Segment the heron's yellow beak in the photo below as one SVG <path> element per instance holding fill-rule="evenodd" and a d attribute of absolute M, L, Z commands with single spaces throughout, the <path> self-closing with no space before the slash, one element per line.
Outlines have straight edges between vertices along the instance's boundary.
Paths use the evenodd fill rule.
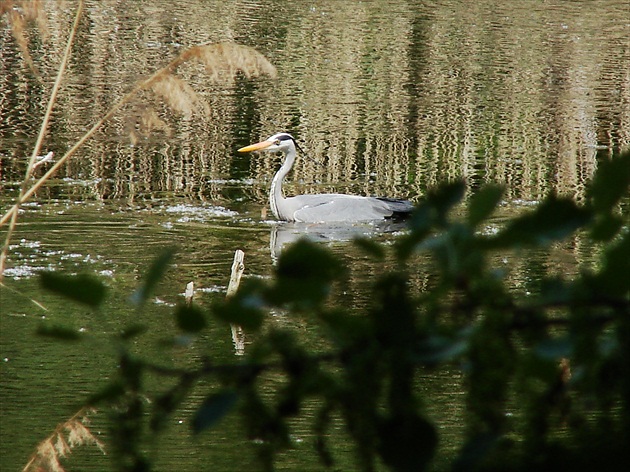
<path fill-rule="evenodd" d="M 254 144 L 238 149 L 238 152 L 250 152 L 264 149 L 274 144 L 272 141 L 264 141 Z"/>

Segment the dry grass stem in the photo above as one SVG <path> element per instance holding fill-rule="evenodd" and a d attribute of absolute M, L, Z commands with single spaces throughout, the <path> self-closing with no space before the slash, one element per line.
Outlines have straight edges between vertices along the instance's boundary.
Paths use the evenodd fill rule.
<path fill-rule="evenodd" d="M 172 130 L 166 122 L 162 120 L 154 108 L 141 104 L 136 104 L 127 114 L 124 131 L 133 145 L 137 144 L 141 137 L 147 137 L 156 131 L 161 131 L 167 137 L 171 136 Z"/>
<path fill-rule="evenodd" d="M 41 0 L 25 0 L 21 2 L 14 2 L 11 0 L 3 0 L 0 3 L 0 15 L 6 15 L 11 31 L 25 62 L 36 78 L 42 83 L 41 77 L 35 65 L 29 50 L 29 41 L 26 32 L 26 26 L 28 22 L 36 22 L 38 31 L 44 40 L 48 37 L 48 24 L 44 9 Z"/>
<path fill-rule="evenodd" d="M 198 95 L 192 87 L 185 81 L 169 73 L 165 73 L 159 75 L 151 85 L 151 90 L 176 112 L 182 114 L 186 119 L 190 119 L 194 111 L 201 110 L 206 116 L 209 113 L 208 106 Z"/>
<path fill-rule="evenodd" d="M 65 471 L 60 461 L 60 459 L 68 456 L 75 447 L 86 445 L 95 445 L 105 454 L 104 446 L 91 432 L 87 426 L 89 422 L 88 414 L 96 413 L 94 409 L 82 408 L 75 415 L 65 422 L 58 425 L 51 435 L 49 436 L 40 443 L 24 468 L 21 472 L 39 472 L 44 471 L 61 472 Z"/>
<path fill-rule="evenodd" d="M 161 119 L 157 113 L 154 109 L 150 108 L 145 110 L 145 112 L 141 115 L 140 126 L 146 136 L 156 130 L 164 132 L 166 136 L 170 136 L 172 132 L 171 129 L 165 121 Z"/>
<path fill-rule="evenodd" d="M 12 287 L 6 285 L 2 282 L 0 282 L 0 288 L 3 290 L 7 290 L 11 292 L 15 295 L 24 298 L 28 300 L 43 311 L 48 312 L 49 310 L 43 304 L 20 291 Z"/>
<path fill-rule="evenodd" d="M 35 66 L 28 47 L 29 42 L 25 32 L 25 22 L 23 17 L 15 9 L 8 14 L 12 34 L 21 52 L 26 64 L 36 77 L 41 77 Z"/>
<path fill-rule="evenodd" d="M 198 61 L 204 65 L 209 76 L 216 81 L 221 81 L 232 77 L 239 71 L 249 78 L 251 77 L 265 75 L 275 78 L 277 74 L 276 68 L 261 54 L 249 47 L 231 43 L 217 43 L 219 44 L 204 45 L 193 47 L 180 55 L 182 63 L 193 59 Z"/>
<path fill-rule="evenodd" d="M 37 28 L 40 35 L 45 41 L 49 35 L 47 17 L 44 8 L 44 2 L 41 0 L 25 0 L 20 3 L 20 8 L 26 21 L 33 21 L 37 24 Z"/>

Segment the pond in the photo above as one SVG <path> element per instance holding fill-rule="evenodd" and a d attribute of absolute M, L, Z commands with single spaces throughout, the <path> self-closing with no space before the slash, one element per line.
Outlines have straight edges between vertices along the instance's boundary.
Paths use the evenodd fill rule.
<path fill-rule="evenodd" d="M 210 43 L 235 43 L 255 48 L 277 68 L 277 77 L 212 76 L 198 64 L 186 64 L 177 70 L 180 97 L 166 102 L 156 93 L 142 92 L 118 112 L 22 208 L 11 240 L 0 298 L 0 413 L 2 470 L 23 468 L 38 443 L 75 412 L 87 397 L 104 385 L 116 369 L 112 336 L 134 321 L 148 324 L 150 330 L 133 348 L 168 365 L 190 365 L 205 355 L 227 363 L 235 357 L 230 330 L 218 323 L 188 349 L 172 351 L 158 342 L 173 333 L 172 307 L 181 300 L 186 284 L 193 280 L 201 306 L 225 295 L 235 249 L 245 251 L 245 277 L 269 277 L 282 247 L 304 234 L 342 256 L 351 268 L 351 285 L 335 299 L 359 309 L 370 305 L 369 282 L 381 272 L 349 241 L 358 234 L 389 243 L 399 234 L 368 224 L 327 227 L 276 223 L 268 208 L 268 190 L 280 157 L 267 154 L 240 154 L 235 150 L 281 131 L 291 132 L 304 150 L 285 185 L 286 194 L 336 192 L 404 198 L 417 202 L 437 183 L 464 177 L 472 193 L 487 182 L 505 185 L 505 196 L 492 225 L 529 209 L 550 192 L 583 200 L 586 185 L 598 162 L 630 144 L 630 24 L 627 1 L 489 2 L 394 0 L 289 2 L 278 1 L 87 1 L 41 154 L 54 153 L 53 162 L 43 162 L 35 171 L 38 178 L 131 88 L 191 46 Z M 4 215 L 17 198 L 77 7 L 76 2 L 15 2 L 13 8 L 25 21 L 20 37 L 29 47 L 26 56 L 6 11 L 0 24 L 0 206 Z M 151 450 L 158 470 L 199 470 L 199 464 L 212 464 L 213 470 L 256 470 L 253 453 L 234 418 L 227 418 L 217 429 L 192 440 L 189 417 L 204 396 L 196 393 Z M 508 268 L 514 291 L 533 292 L 542 273 L 572 274 L 595 259 L 589 244 L 579 236 L 533 255 L 504 254 L 495 263 Z M 464 420 L 460 370 L 433 371 L 424 381 L 428 413 L 439 423 L 446 456 L 461 433 Z M 96 313 L 42 291 L 36 274 L 42 270 L 92 274 L 105 282 L 111 294 L 105 307 Z M 126 302 L 157 254 L 173 245 L 178 252 L 148 309 L 138 312 Z M 316 463 L 308 422 L 295 424 L 294 448 L 282 455 L 279 470 L 312 469 Z M 33 335 L 43 320 L 85 331 L 91 341 L 71 344 L 46 341 Z M 65 462 L 70 470 L 103 470 L 109 463 L 97 448 L 80 448 Z M 318 335 L 306 320 L 278 314 L 270 322 L 296 327 L 317 350 Z M 352 452 L 339 425 L 335 452 L 342 470 L 354 469 Z M 97 413 L 92 418 L 93 431 L 106 441 L 108 421 Z"/>

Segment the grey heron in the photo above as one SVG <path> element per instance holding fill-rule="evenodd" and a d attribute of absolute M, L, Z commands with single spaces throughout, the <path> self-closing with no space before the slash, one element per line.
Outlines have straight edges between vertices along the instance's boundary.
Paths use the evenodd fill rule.
<path fill-rule="evenodd" d="M 238 149 L 239 152 L 263 151 L 268 152 L 281 152 L 285 154 L 283 164 L 273 178 L 270 190 L 270 205 L 273 213 L 277 219 L 286 221 L 310 223 L 339 222 L 354 222 L 376 220 L 408 216 L 414 207 L 410 201 L 383 197 L 373 197 L 342 194 L 309 194 L 290 197 L 284 197 L 282 189 L 283 180 L 290 171 L 295 161 L 298 147 L 293 137 L 287 133 L 278 133 L 263 141 Z"/>

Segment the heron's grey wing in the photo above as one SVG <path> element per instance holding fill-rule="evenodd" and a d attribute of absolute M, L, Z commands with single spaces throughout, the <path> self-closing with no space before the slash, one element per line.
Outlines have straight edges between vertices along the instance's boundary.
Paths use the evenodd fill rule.
<path fill-rule="evenodd" d="M 303 206 L 294 212 L 295 221 L 315 223 L 328 222 L 341 222 L 364 221 L 380 219 L 391 216 L 393 212 L 389 209 L 385 203 L 374 198 L 342 195 L 333 195 L 329 196 L 321 195 L 313 195 L 311 199 L 305 200 Z"/>

